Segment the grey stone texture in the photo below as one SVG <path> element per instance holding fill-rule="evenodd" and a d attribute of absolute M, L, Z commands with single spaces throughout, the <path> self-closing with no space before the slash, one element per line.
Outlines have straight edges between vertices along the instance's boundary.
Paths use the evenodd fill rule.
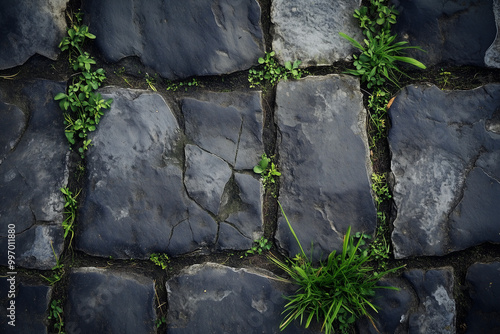
<path fill-rule="evenodd" d="M 155 322 L 156 318 L 155 303 L 155 289 L 153 280 L 144 276 L 130 273 L 123 273 L 116 271 L 91 267 L 82 267 L 72 271 L 69 277 L 68 290 L 66 302 L 64 309 L 65 323 L 65 328 L 68 334 L 85 333 L 124 333 L 137 334 L 156 333 Z"/>
<path fill-rule="evenodd" d="M 456 333 L 456 308 L 453 293 L 454 278 L 453 277 L 453 269 L 445 267 L 433 270 L 426 270 L 416 269 L 405 272 L 403 276 L 410 282 L 417 295 L 419 303 L 418 308 L 409 316 L 409 333 L 430 334 L 439 333 L 443 334 L 447 333 L 451 334 Z"/>
<path fill-rule="evenodd" d="M 0 50 L 0 70 L 14 67 L 25 63 L 32 55 L 39 54 L 55 61 L 59 53 L 58 45 L 66 32 L 65 12 L 68 0 L 42 0 L 34 2 L 29 1 L 5 0 L 0 2 Z"/>
<path fill-rule="evenodd" d="M 456 308 L 453 293 L 454 286 L 453 271 L 451 267 L 424 270 L 418 269 L 412 269 L 405 271 L 401 277 L 384 278 L 379 284 L 388 287 L 395 287 L 400 290 L 378 289 L 371 302 L 380 308 L 378 313 L 371 312 L 376 327 L 365 317 L 356 323 L 360 334 L 391 333 L 433 334 L 438 333 L 456 333 Z"/>
<path fill-rule="evenodd" d="M 138 0 L 112 0 L 104 1 L 84 0 L 82 6 L 86 14 L 85 18 L 98 38 L 96 42 L 106 60 L 112 62 L 131 56 L 137 56 L 146 65 L 164 77 L 174 79 L 196 76 L 225 74 L 246 69 L 257 64 L 257 59 L 264 55 L 264 39 L 260 21 L 261 17 L 261 10 L 257 0 L 175 0 L 171 1 L 153 0 L 144 1 Z"/>
<path fill-rule="evenodd" d="M 467 273 L 466 278 L 469 288 L 469 296 L 472 302 L 466 318 L 467 333 L 496 333 L 500 332 L 500 262 L 492 262 L 490 263 L 476 263 L 469 267 Z"/>
<path fill-rule="evenodd" d="M 339 36 L 339 32 L 343 32 L 357 40 L 361 40 L 362 34 L 357 21 L 353 16 L 354 10 L 360 8 L 361 0 L 272 0 L 271 20 L 274 25 L 272 47 L 281 63 L 288 61 L 302 60 L 302 66 L 329 65 L 337 61 L 351 59 L 355 50 L 348 41 Z"/>
<path fill-rule="evenodd" d="M 159 94 L 110 87 L 102 90 L 103 96 L 114 100 L 110 109 L 102 119 L 97 130 L 89 136 L 94 145 L 88 155 L 86 188 L 83 194 L 77 248 L 91 255 L 119 258 L 147 258 L 153 252 L 166 252 L 170 255 L 178 255 L 200 250 L 205 252 L 216 248 L 248 249 L 262 234 L 262 188 L 258 179 L 245 170 L 251 168 L 250 159 L 257 161 L 258 152 L 262 152 L 262 112 L 258 93 L 245 94 L 229 93 L 205 93 L 196 98 L 184 99 L 181 108 L 186 129 L 184 134 L 170 108 Z"/>
<path fill-rule="evenodd" d="M 80 214 L 80 232 L 77 238 L 77 248 L 93 255 L 120 258 L 147 258 L 151 252 L 167 251 L 171 254 L 180 254 L 213 244 L 216 236 L 217 226 L 213 218 L 186 195 L 183 182 L 182 161 L 182 151 L 179 151 L 181 132 L 176 119 L 162 97 L 157 94 L 124 89 L 109 88 L 102 91 L 104 98 L 114 98 L 111 108 L 103 117 L 97 130 L 89 136 L 94 145 L 88 154 L 87 177 Z"/>
<path fill-rule="evenodd" d="M 500 29 L 500 0 L 493 0 L 493 10 L 496 26 L 496 36 L 491 46 L 487 49 L 485 53 L 484 62 L 486 66 L 496 68 L 500 68 L 500 39 L 498 33 Z"/>
<path fill-rule="evenodd" d="M 486 242 L 500 243 L 498 228 L 500 213 L 498 203 L 500 196 L 500 172 L 498 163 L 500 155 L 500 134 L 498 130 L 500 97 L 500 84 L 491 84 L 473 90 L 465 91 L 442 91 L 434 86 L 407 86 L 396 98 L 389 111 L 392 125 L 389 135 L 389 143 L 392 156 L 391 168 L 394 177 L 393 196 L 397 212 L 392 239 L 396 258 L 426 255 L 442 255 Z"/>
<path fill-rule="evenodd" d="M 252 269 L 237 269 L 213 263 L 205 263 L 191 266 L 185 269 L 178 275 L 168 280 L 166 284 L 169 306 L 167 324 L 169 333 L 179 334 L 184 333 L 273 333 L 319 333 L 319 331 L 307 330 L 298 327 L 294 324 L 288 326 L 286 330 L 280 332 L 279 326 L 281 317 L 281 313 L 286 302 L 283 296 L 293 292 L 293 286 L 276 280 L 271 272 Z"/>
<path fill-rule="evenodd" d="M 0 167 L 0 222 L 0 249 L 8 250 L 8 228 L 15 228 L 16 258 L 16 266 L 39 269 L 51 269 L 56 263 L 51 244 L 58 257 L 63 249 L 63 233 L 62 228 L 64 200 L 60 188 L 66 186 L 68 177 L 67 163 L 68 151 L 60 109 L 52 97 L 65 89 L 65 84 L 42 80 L 26 83 L 21 93 L 25 101 L 18 106 L 2 103 L 2 123 L 13 127 L 2 133 L 2 141 Z M 1 254 L 1 264 L 7 265 L 7 250 Z"/>
<path fill-rule="evenodd" d="M 278 129 L 279 166 L 281 170 L 279 199 L 304 249 L 309 249 L 312 241 L 314 245 L 314 257 L 327 256 L 334 249 L 341 249 L 343 237 L 350 225 L 353 232 L 360 231 L 368 234 L 373 233 L 376 226 L 376 212 L 370 186 L 369 175 L 371 171 L 365 131 L 365 123 L 366 113 L 364 109 L 358 80 L 352 77 L 341 75 L 330 75 L 321 77 L 309 77 L 296 81 L 280 82 L 277 87 L 276 102 L 276 110 Z M 284 218 L 279 217 L 276 238 L 279 244 L 292 257 L 300 251 L 292 235 Z"/>
<path fill-rule="evenodd" d="M 0 291 L 2 291 L 0 299 L 0 305 L 4 313 L 0 320 L 0 332 L 5 333 L 48 333 L 45 323 L 47 318 L 47 314 L 49 307 L 49 303 L 52 293 L 52 287 L 42 284 L 32 282 L 18 276 L 14 275 L 14 280 L 12 274 L 0 280 Z M 15 292 L 11 296 L 11 281 L 14 285 L 12 288 Z"/>
<path fill-rule="evenodd" d="M 415 50 L 409 50 L 407 54 L 429 66 L 440 64 L 455 65 L 468 65 L 485 66 L 485 56 L 487 50 L 495 40 L 497 31 L 493 8 L 493 0 L 476 0 L 458 1 L 436 0 L 421 0 L 407 1 L 396 0 L 392 2 L 400 13 L 397 18 L 398 22 L 393 29 L 402 40 L 407 40 L 412 46 L 419 46 L 427 52 L 422 52 Z"/>

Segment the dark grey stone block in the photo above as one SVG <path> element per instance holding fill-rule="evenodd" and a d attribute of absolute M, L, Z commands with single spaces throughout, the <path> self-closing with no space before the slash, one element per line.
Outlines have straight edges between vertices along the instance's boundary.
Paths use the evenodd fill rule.
<path fill-rule="evenodd" d="M 28 103 L 26 112 L 31 114 L 26 127 L 22 126 L 23 118 L 17 108 L 13 108 L 12 118 L 7 118 L 7 123 L 18 123 L 14 130 L 1 134 L 10 149 L 4 151 L 4 157 L 0 164 L 0 218 L 1 225 L 0 238 L 0 248 L 7 250 L 7 237 L 8 227 L 14 227 L 16 236 L 16 265 L 35 269 L 51 269 L 56 263 L 51 246 L 51 242 L 58 257 L 61 254 L 64 242 L 61 224 L 63 220 L 64 200 L 60 188 L 66 186 L 68 177 L 67 160 L 69 152 L 61 112 L 53 98 L 56 94 L 65 90 L 65 84 L 39 80 L 25 85 L 22 92 Z M 1 263 L 6 265 L 8 252 L 4 251 L 1 257 Z"/>
<path fill-rule="evenodd" d="M 396 98 L 389 111 L 392 123 L 389 135 L 389 143 L 392 155 L 392 170 L 394 177 L 393 194 L 397 212 L 392 239 L 396 258 L 424 255 L 441 255 L 485 242 L 500 243 L 500 236 L 496 232 L 500 217 L 496 199 L 500 198 L 500 171 L 497 163 L 500 150 L 500 136 L 495 130 L 500 102 L 500 85 L 492 84 L 469 91 L 442 91 L 434 86 L 406 87 Z"/>
<path fill-rule="evenodd" d="M 68 0 L 43 0 L 34 2 L 28 1 L 5 0 L 0 2 L 0 41 L 0 70 L 22 65 L 27 59 L 35 54 L 39 54 L 55 61 L 60 52 L 58 46 L 66 31 L 65 12 Z"/>
<path fill-rule="evenodd" d="M 264 55 L 264 38 L 260 22 L 261 10 L 257 0 L 178 0 L 172 1 L 150 0 L 146 1 L 136 0 L 112 0 L 104 1 L 84 0 L 82 6 L 86 14 L 85 18 L 98 38 L 96 42 L 107 61 L 116 62 L 128 56 L 138 56 L 144 64 L 166 78 L 175 79 L 194 76 L 226 74 L 246 69 L 257 64 L 257 59 Z"/>
<path fill-rule="evenodd" d="M 65 314 L 65 327 L 68 334 L 87 333 L 120 333 L 149 334 L 156 333 L 155 322 L 156 318 L 155 305 L 155 293 L 153 280 L 145 277 L 130 273 L 122 273 L 115 271 L 90 267 L 73 270 L 69 277 L 68 294 L 64 310 Z"/>
<path fill-rule="evenodd" d="M 281 170 L 279 199 L 302 245 L 308 255 L 312 241 L 314 245 L 314 257 L 327 256 L 331 251 L 341 249 L 343 238 L 350 225 L 353 232 L 360 231 L 368 234 L 373 233 L 376 226 L 376 212 L 371 192 L 369 177 L 371 172 L 365 130 L 365 114 L 358 80 L 348 76 L 330 75 L 322 77 L 308 77 L 298 81 L 280 82 L 277 87 L 276 108 L 279 136 L 279 166 Z M 276 237 L 280 246 L 293 256 L 299 252 L 299 248 L 290 231 L 284 217 L 279 217 Z"/>

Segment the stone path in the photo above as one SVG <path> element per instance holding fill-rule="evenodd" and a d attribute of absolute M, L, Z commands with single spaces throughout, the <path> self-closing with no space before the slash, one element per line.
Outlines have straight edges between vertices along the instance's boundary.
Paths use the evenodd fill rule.
<path fill-rule="evenodd" d="M 275 90 L 263 92 L 230 83 L 231 73 L 242 79 L 270 45 L 281 62 L 298 59 L 314 73 L 316 65 L 331 65 L 350 59 L 354 49 L 337 35 L 341 31 L 358 38 L 362 35 L 352 14 L 361 1 L 333 0 L 303 1 L 257 0 L 93 1 L 44 0 L 29 6 L 20 2 L 0 0 L 0 182 L 0 333 L 54 333 L 54 328 L 47 318 L 51 301 L 61 299 L 66 333 L 278 333 L 285 299 L 296 287 L 278 280 L 264 257 L 238 258 L 263 235 L 273 238 L 275 250 L 292 257 L 299 251 L 282 217 L 268 210 L 273 207 L 253 169 L 266 149 L 277 154 L 281 173 L 279 197 L 299 237 L 317 259 L 340 247 L 347 228 L 372 235 L 377 228 L 376 212 L 370 181 L 372 170 L 366 132 L 366 112 L 358 79 L 337 72 L 278 83 Z M 400 287 L 399 291 L 379 289 L 373 301 L 382 308 L 374 317 L 379 333 L 500 333 L 500 81 L 469 90 L 444 91 L 434 85 L 422 83 L 401 88 L 389 110 L 391 128 L 388 136 L 393 207 L 391 218 L 395 264 L 407 264 L 400 274 L 386 278 L 379 284 Z M 57 46 L 65 32 L 65 10 L 82 7 L 85 21 L 97 38 L 92 50 L 109 75 L 126 64 L 138 64 L 142 84 L 145 73 L 157 73 L 168 80 L 196 77 L 221 81 L 219 89 L 198 88 L 177 92 L 131 88 L 115 74 L 116 85 L 100 89 L 102 96 L 115 100 L 90 138 L 93 144 L 86 156 L 84 176 L 76 175 L 77 153 L 68 151 L 60 109 L 52 97 L 65 89 L 71 75 Z M 413 45 L 420 45 L 429 52 L 413 54 L 426 64 L 446 67 L 466 65 L 489 70 L 498 79 L 500 53 L 497 32 L 500 22 L 499 0 L 437 1 L 392 1 L 401 14 L 395 31 Z M 64 201 L 59 188 L 81 184 L 77 231 L 72 251 L 63 237 Z M 56 263 L 56 258 L 65 258 L 64 279 L 51 287 L 43 278 Z M 176 270 L 161 270 L 147 261 L 151 253 L 168 253 Z M 355 324 L 357 333 L 378 333 L 370 322 L 363 318 Z M 319 333 L 318 327 L 306 330 L 293 323 L 284 333 Z M 15 267 L 8 268 L 8 250 L 15 246 Z M 156 324 L 164 315 L 167 321 L 157 328 Z M 3 77 L 20 72 L 12 81 Z"/>

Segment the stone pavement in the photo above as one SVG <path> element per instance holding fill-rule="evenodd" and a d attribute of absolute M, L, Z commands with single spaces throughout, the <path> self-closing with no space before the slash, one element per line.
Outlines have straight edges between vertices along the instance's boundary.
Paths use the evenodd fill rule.
<path fill-rule="evenodd" d="M 82 7 L 85 22 L 97 37 L 93 49 L 100 65 L 115 70 L 128 61 L 141 62 L 141 73 L 156 73 L 168 80 L 247 73 L 270 44 L 281 62 L 300 59 L 303 67 L 330 65 L 351 59 L 352 47 L 338 36 L 339 30 L 357 38 L 362 35 L 352 14 L 361 1 L 335 0 L 254 0 L 96 1 L 40 0 L 37 4 L 0 0 L 0 163 L 0 333 L 51 333 L 55 331 L 47 319 L 50 301 L 62 298 L 66 333 L 278 333 L 285 296 L 293 292 L 295 287 L 277 280 L 261 261 L 241 260 L 245 268 L 212 261 L 249 248 L 272 227 L 275 250 L 292 257 L 298 250 L 282 216 L 271 222 L 263 186 L 252 170 L 266 148 L 275 147 L 281 172 L 279 198 L 303 245 L 314 243 L 313 254 L 316 259 L 340 247 L 347 228 L 373 235 L 377 222 L 370 178 L 372 171 L 366 131 L 366 112 L 359 80 L 338 72 L 279 83 L 271 93 L 227 84 L 221 90 L 200 87 L 182 92 L 131 88 L 125 83 L 100 89 L 102 96 L 115 100 L 90 138 L 93 144 L 85 158 L 85 174 L 78 180 L 74 159 L 65 138 L 61 112 L 53 97 L 68 85 L 69 71 L 48 76 L 49 70 L 30 73 L 34 61 L 57 70 L 66 59 L 57 46 L 65 32 L 65 10 Z M 399 273 L 379 283 L 399 287 L 399 291 L 381 289 L 373 299 L 381 308 L 374 320 L 380 333 L 500 333 L 500 119 L 500 83 L 491 82 L 471 90 L 444 91 L 434 85 L 422 83 L 401 88 L 388 112 L 392 126 L 388 135 L 393 200 L 391 241 L 397 263 L 408 265 Z M 500 25 L 499 0 L 440 1 L 392 1 L 401 14 L 395 30 L 402 38 L 428 51 L 413 55 L 429 66 L 476 66 L 497 73 L 500 63 L 497 29 Z M 63 236 L 64 200 L 59 188 L 80 183 L 82 187 L 74 246 L 75 262 L 66 262 L 64 279 L 52 287 L 43 279 L 59 258 L 73 254 Z M 177 272 L 154 270 L 148 260 L 151 253 L 167 253 L 175 263 L 186 264 Z M 357 333 L 378 333 L 371 323 L 363 318 L 355 324 Z M 284 333 L 318 333 L 318 328 L 306 330 L 293 323 Z M 12 248 L 15 239 L 15 269 L 8 268 L 8 250 Z M 166 324 L 155 327 L 165 310 Z M 12 81 L 1 77 L 20 72 Z"/>

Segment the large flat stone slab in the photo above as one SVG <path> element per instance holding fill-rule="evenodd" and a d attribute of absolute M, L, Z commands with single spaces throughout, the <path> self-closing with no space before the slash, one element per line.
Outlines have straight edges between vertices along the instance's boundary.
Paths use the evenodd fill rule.
<path fill-rule="evenodd" d="M 500 318 L 497 316 L 500 309 L 500 262 L 494 262 L 490 263 L 476 263 L 468 268 L 466 278 L 469 288 L 469 296 L 472 301 L 472 305 L 468 312 L 466 319 L 467 329 L 467 333 L 495 333 L 500 331 Z"/>
<path fill-rule="evenodd" d="M 217 225 L 212 217 L 187 196 L 183 185 L 182 154 L 179 149 L 181 133 L 176 119 L 162 97 L 157 94 L 123 89 L 110 88 L 102 91 L 104 98 L 113 98 L 113 103 L 102 119 L 97 130 L 89 136 L 94 146 L 89 150 L 86 186 L 83 197 L 79 228 L 80 232 L 77 236 L 77 247 L 90 254 L 108 257 L 123 258 L 146 258 L 150 253 L 162 251 L 177 254 L 189 252 L 201 247 L 206 247 L 214 243 L 217 231 Z"/>
<path fill-rule="evenodd" d="M 17 275 L 13 276 L 9 275 L 0 279 L 0 290 L 2 293 L 0 300 L 0 305 L 4 311 L 4 316 L 0 317 L 0 331 L 3 333 L 48 333 L 46 326 L 47 313 L 52 292 L 52 288 L 47 285 L 32 283 Z"/>
<path fill-rule="evenodd" d="M 500 85 L 492 84 L 474 90 L 466 91 L 442 91 L 434 86 L 408 86 L 396 98 L 389 111 L 392 123 L 389 135 L 389 143 L 392 155 L 392 170 L 394 177 L 393 196 L 397 211 L 392 238 L 396 258 L 425 255 L 442 255 L 486 242 L 499 243 L 498 225 L 500 221 L 500 210 L 497 202 L 500 197 L 500 171 L 498 163 L 500 155 L 500 108 Z"/>
<path fill-rule="evenodd" d="M 196 76 L 225 74 L 247 69 L 256 64 L 259 57 L 264 54 L 264 38 L 260 22 L 261 10 L 257 0 L 177 0 L 171 1 L 153 0 L 145 2 L 140 0 L 113 0 L 109 1 L 85 0 L 82 5 L 92 30 L 98 37 L 96 42 L 107 61 L 116 62 L 128 56 L 138 56 L 144 64 L 166 78 L 175 79 Z"/>
<path fill-rule="evenodd" d="M 124 273 L 91 267 L 74 269 L 69 276 L 68 291 L 64 312 L 65 320 L 65 329 L 69 334 L 84 333 L 126 333 L 149 334 L 156 333 L 155 291 L 153 279 L 130 273 Z"/>
<path fill-rule="evenodd" d="M 452 267 L 439 268 L 423 270 L 419 269 L 406 270 L 401 277 L 384 278 L 379 284 L 383 286 L 390 286 L 399 288 L 399 290 L 377 289 L 372 301 L 379 309 L 378 313 L 372 312 L 376 329 L 367 318 L 363 318 L 357 323 L 360 334 L 391 333 L 417 333 L 421 334 L 456 333 L 456 308 L 453 293 L 454 283 Z"/>
<path fill-rule="evenodd" d="M 422 52 L 409 49 L 408 54 L 429 66 L 445 63 L 455 65 L 468 65 L 485 66 L 485 57 L 487 49 L 494 43 L 497 31 L 493 7 L 494 0 L 478 0 L 458 1 L 436 0 L 432 1 L 424 0 L 417 0 L 413 1 L 393 1 L 400 14 L 397 18 L 398 22 L 393 29 L 399 37 L 410 42 L 410 45 L 422 47 L 426 52 Z"/>
<path fill-rule="evenodd" d="M 97 130 L 89 136 L 94 146 L 89 150 L 86 185 L 82 198 L 82 206 L 76 245 L 80 250 L 93 255 L 118 258 L 147 258 L 153 252 L 165 252 L 173 256 L 200 250 L 204 252 L 220 249 L 248 249 L 262 234 L 262 188 L 258 178 L 250 172 L 262 148 L 262 110 L 260 104 L 260 93 L 204 93 L 195 98 L 186 99 L 181 103 L 185 132 L 180 127 L 170 108 L 159 94 L 110 87 L 101 91 L 104 97 L 114 99 L 110 110 L 105 112 Z"/>
<path fill-rule="evenodd" d="M 184 333 L 242 333 L 280 333 L 279 325 L 282 319 L 281 313 L 286 302 L 283 296 L 293 292 L 294 286 L 273 279 L 273 274 L 262 270 L 258 271 L 250 269 L 237 269 L 213 263 L 206 263 L 191 266 L 185 269 L 178 275 L 170 279 L 166 284 L 169 306 L 167 324 L 169 333 L 179 334 Z M 291 323 L 282 333 L 319 333 L 312 330 L 306 330 Z"/>
<path fill-rule="evenodd" d="M 53 242 L 54 251 L 59 256 L 63 248 L 63 231 L 62 226 L 64 200 L 60 188 L 66 186 L 68 177 L 67 158 L 69 153 L 60 109 L 52 97 L 65 90 L 65 84 L 42 80 L 27 83 L 22 92 L 28 102 L 25 107 L 2 104 L 0 113 L 5 117 L 5 124 L 12 125 L 11 129 L 1 133 L 3 146 L 0 150 L 0 184 L 0 223 L 2 227 L 0 234 L 0 247 L 7 250 L 9 228 L 15 230 L 15 242 L 16 266 L 40 269 L 51 269 L 56 263 L 51 246 Z M 1 264 L 7 265 L 7 251 L 1 255 Z M 28 122 L 24 113 L 30 114 Z"/>
<path fill-rule="evenodd" d="M 364 109 L 358 80 L 348 76 L 330 75 L 322 77 L 308 77 L 298 81 L 280 82 L 277 87 L 276 107 L 279 136 L 279 166 L 281 170 L 279 199 L 304 248 L 309 249 L 313 241 L 315 257 L 328 255 L 334 249 L 341 249 L 343 238 L 349 226 L 356 232 L 372 233 L 376 226 L 376 213 L 369 180 L 370 166 L 365 129 L 366 113 Z M 292 256 L 298 253 L 299 249 L 283 217 L 279 217 L 276 237 L 279 244 Z"/>
<path fill-rule="evenodd" d="M 0 33 L 0 70 L 22 65 L 28 58 L 38 53 L 55 61 L 59 53 L 58 45 L 62 39 L 66 32 L 65 12 L 68 0 L 44 0 L 33 2 L 29 2 L 10 0 L 0 2 Z"/>
<path fill-rule="evenodd" d="M 263 115 L 260 92 L 246 93 L 236 92 L 222 93 L 205 92 L 192 97 L 182 99 L 181 107 L 184 118 L 186 138 L 194 145 L 186 145 L 185 153 L 188 166 L 185 179 L 185 183 L 191 197 L 205 209 L 217 215 L 216 219 L 220 223 L 217 245 L 218 249 L 248 249 L 262 234 L 263 217 L 262 212 L 263 189 L 259 180 L 251 171 L 264 150 L 263 137 Z M 199 186 L 198 191 L 194 191 L 193 182 Z"/>
<path fill-rule="evenodd" d="M 355 49 L 344 39 L 338 33 L 343 32 L 357 40 L 361 40 L 362 34 L 358 22 L 353 16 L 355 9 L 359 9 L 361 0 L 319 0 L 312 2 L 308 0 L 272 0 L 271 19 L 274 25 L 272 46 L 280 62 L 302 60 L 302 66 L 329 65 L 337 61 L 351 59 Z"/>

